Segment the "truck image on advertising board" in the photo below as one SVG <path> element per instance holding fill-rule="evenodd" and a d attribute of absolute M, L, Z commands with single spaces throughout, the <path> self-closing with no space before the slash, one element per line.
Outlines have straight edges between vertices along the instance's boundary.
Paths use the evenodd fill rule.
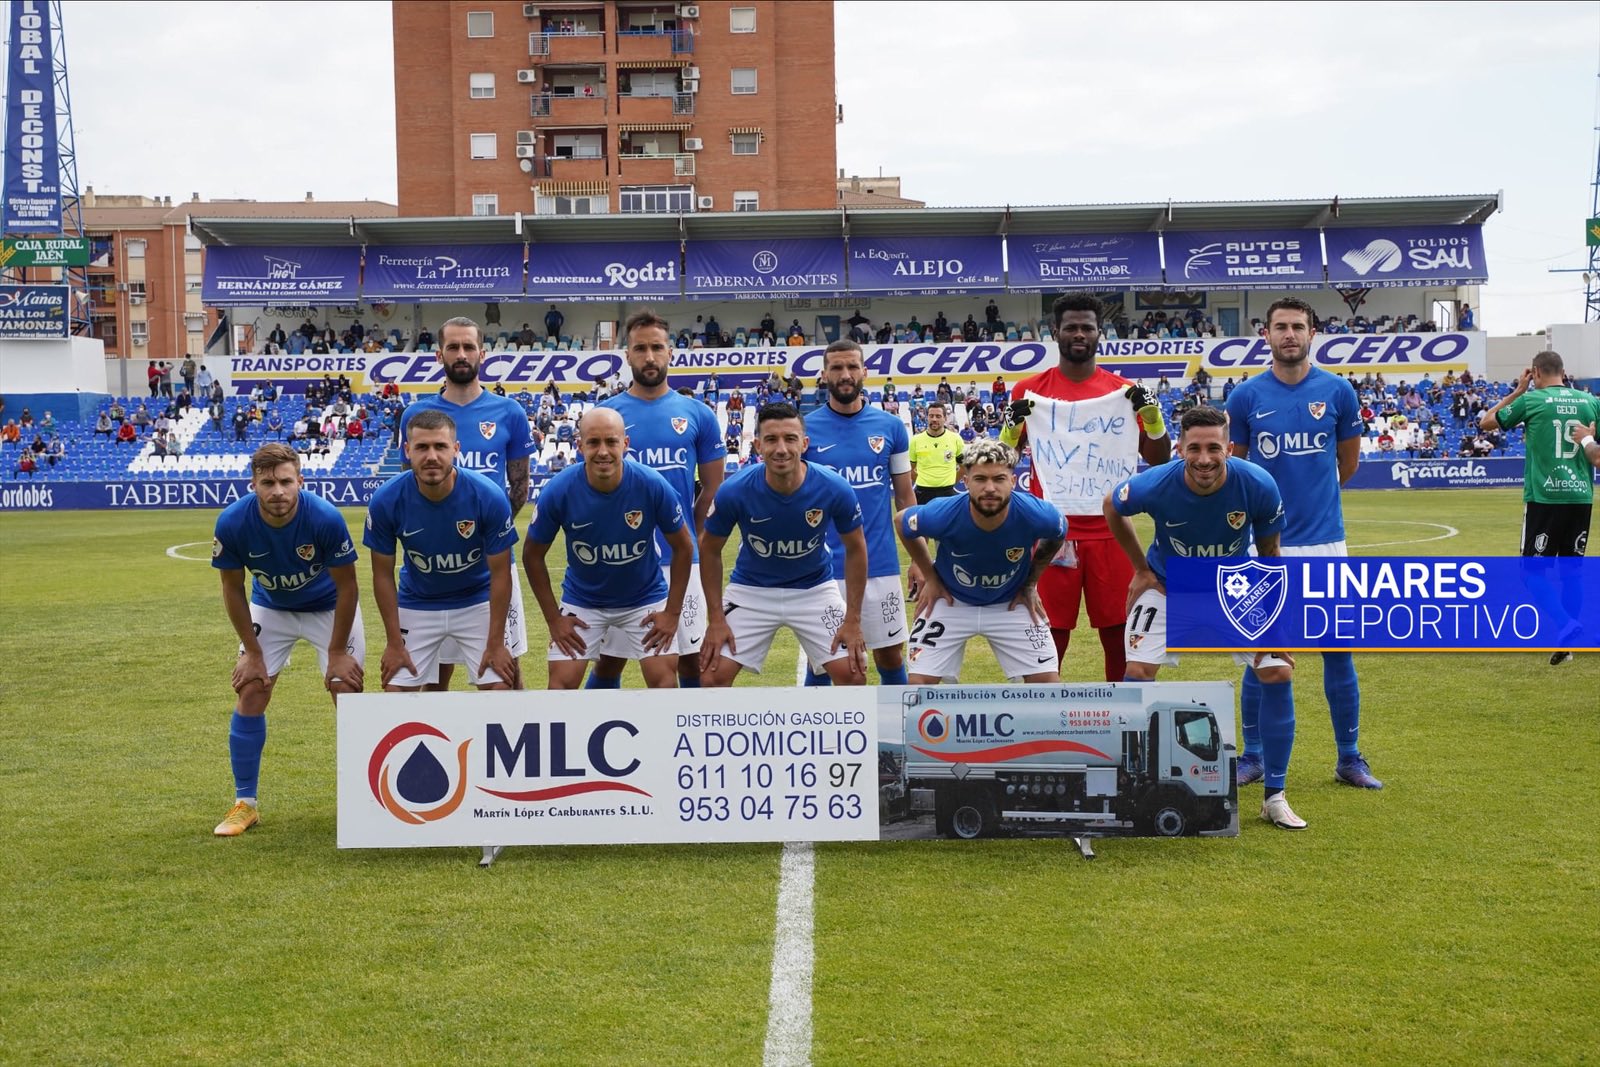
<path fill-rule="evenodd" d="M 1178 836 L 1229 831 L 1237 825 L 1236 748 L 1223 736 L 1215 711 L 1201 702 L 1160 700 L 1150 703 L 1056 701 L 1035 690 L 1027 701 L 1002 700 L 984 705 L 950 702 L 932 689 L 903 691 L 904 747 L 880 753 L 880 797 L 889 816 L 911 817 L 932 810 L 936 834 L 964 839 L 991 836 L 998 832 Z"/>

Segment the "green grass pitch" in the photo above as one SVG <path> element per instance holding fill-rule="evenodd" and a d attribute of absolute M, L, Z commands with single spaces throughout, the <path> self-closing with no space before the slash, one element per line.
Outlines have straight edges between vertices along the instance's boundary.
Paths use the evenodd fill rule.
<path fill-rule="evenodd" d="M 763 1052 L 779 846 L 511 849 L 486 873 L 469 850 L 336 851 L 332 712 L 306 649 L 279 681 L 262 775 L 263 825 L 236 841 L 209 834 L 232 798 L 226 744 L 232 640 L 206 554 L 214 511 L 0 515 L 0 930 L 0 1063 L 759 1063 Z M 1315 655 L 1298 665 L 1298 735 L 1289 793 L 1311 830 L 1289 835 L 1255 820 L 1252 788 L 1238 840 L 1104 841 L 1094 865 L 1049 839 L 818 846 L 813 1060 L 819 1064 L 1592 1062 L 1600 1045 L 1600 802 L 1600 654 L 1551 669 L 1542 655 L 1362 655 L 1363 746 L 1388 789 L 1368 795 L 1332 783 L 1334 752 Z M 1349 537 L 1357 553 L 1469 555 L 1514 552 L 1521 507 L 1512 490 L 1348 494 Z M 1099 643 L 1084 629 L 1068 656 L 1067 679 L 1099 678 Z M 1237 677 L 1227 656 L 1191 654 L 1173 677 Z M 361 562 L 371 679 L 383 639 Z M 794 644 L 778 645 L 764 680 L 792 683 Z M 985 647 L 969 650 L 968 680 L 1000 681 Z M 196 541 L 182 560 L 165 550 Z"/>

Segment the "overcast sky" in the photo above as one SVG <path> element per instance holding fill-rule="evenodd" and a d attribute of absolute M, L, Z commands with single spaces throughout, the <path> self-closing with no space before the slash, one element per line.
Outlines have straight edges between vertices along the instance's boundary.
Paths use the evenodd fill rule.
<path fill-rule="evenodd" d="M 1485 226 L 1489 272 L 1479 323 L 1497 334 L 1582 319 L 1581 276 L 1547 271 L 1584 265 L 1583 221 L 1590 215 L 1600 99 L 1600 3 L 1439 4 L 1280 4 L 881 3 L 837 2 L 838 165 L 851 173 L 900 175 L 906 196 L 945 206 L 1505 193 L 1505 210 Z M 211 198 L 396 200 L 393 53 L 388 3 L 69 3 L 63 5 L 80 179 L 100 192 Z"/>

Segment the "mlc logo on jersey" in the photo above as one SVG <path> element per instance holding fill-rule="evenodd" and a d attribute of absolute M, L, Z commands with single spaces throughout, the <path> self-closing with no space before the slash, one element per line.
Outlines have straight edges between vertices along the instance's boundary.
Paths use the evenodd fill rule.
<path fill-rule="evenodd" d="M 456 749 L 455 785 L 452 791 L 450 772 L 433 752 L 426 738 L 435 738 L 449 746 L 450 738 L 433 726 L 414 721 L 401 724 L 385 734 L 375 747 L 369 759 L 368 780 L 373 795 L 390 814 L 404 823 L 420 825 L 446 818 L 460 807 L 466 791 L 468 750 L 472 740 L 463 741 Z M 392 775 L 391 757 L 398 746 L 413 738 L 420 738 L 416 747 Z"/>
<path fill-rule="evenodd" d="M 1267 565 L 1254 559 L 1241 564 L 1219 566 L 1217 573 L 1217 597 L 1224 614 L 1232 626 L 1247 639 L 1253 641 L 1259 639 L 1277 619 L 1285 604 L 1288 589 L 1287 564 Z"/>

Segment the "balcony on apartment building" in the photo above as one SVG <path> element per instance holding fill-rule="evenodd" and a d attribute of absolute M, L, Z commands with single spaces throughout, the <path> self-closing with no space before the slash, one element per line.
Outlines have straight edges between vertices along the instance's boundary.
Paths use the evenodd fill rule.
<path fill-rule="evenodd" d="M 542 18 L 540 28 L 529 34 L 529 55 L 553 62 L 604 61 L 608 52 L 607 31 L 602 6 L 591 9 L 567 9 L 549 12 Z"/>
<path fill-rule="evenodd" d="M 685 122 L 664 122 L 660 123 L 624 123 L 619 126 L 618 176 L 622 180 L 638 184 L 669 184 L 678 179 L 696 174 L 695 154 L 702 146 L 701 139 L 685 136 L 692 124 Z"/>
<path fill-rule="evenodd" d="M 626 25 L 619 26 L 616 31 L 615 54 L 620 62 L 670 58 L 688 56 L 694 54 L 694 34 L 678 22 L 674 7 L 668 6 L 661 9 L 629 12 Z"/>

